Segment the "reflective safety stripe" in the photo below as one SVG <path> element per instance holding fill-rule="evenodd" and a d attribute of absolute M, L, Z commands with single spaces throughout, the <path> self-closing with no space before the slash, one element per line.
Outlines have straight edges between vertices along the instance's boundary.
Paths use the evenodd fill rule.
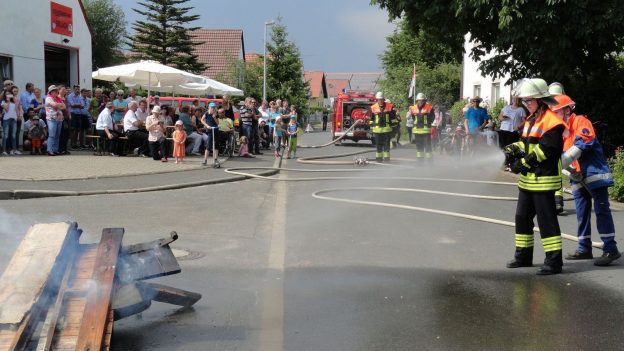
<path fill-rule="evenodd" d="M 376 152 L 375 154 L 376 158 L 381 158 L 382 156 L 382 152 Z"/>
<path fill-rule="evenodd" d="M 417 158 L 421 158 L 424 157 L 424 153 L 419 151 L 417 153 L 416 151 L 416 156 Z"/>
<path fill-rule="evenodd" d="M 557 251 L 562 249 L 562 241 L 561 236 L 556 236 L 552 237 L 544 238 L 541 241 L 545 252 Z"/>
<path fill-rule="evenodd" d="M 597 181 L 604 180 L 610 180 L 613 178 L 611 173 L 605 173 L 601 174 L 598 174 L 594 175 L 584 178 L 584 180 L 585 184 L 589 184 Z"/>
<path fill-rule="evenodd" d="M 551 176 L 537 176 L 533 173 L 528 173 L 525 175 L 521 174 L 519 179 L 518 186 L 519 188 L 531 191 L 556 191 L 561 188 L 561 183 L 562 179 L 561 175 Z"/>
<path fill-rule="evenodd" d="M 388 151 L 384 151 L 383 153 L 383 157 L 385 158 L 389 158 L 390 157 L 390 153 Z"/>
<path fill-rule="evenodd" d="M 582 184 L 578 183 L 577 184 L 573 184 L 570 189 L 573 192 L 580 190 L 582 188 L 583 188 Z"/>
<path fill-rule="evenodd" d="M 431 128 L 427 127 L 417 128 L 419 127 L 413 127 L 412 130 L 413 133 L 416 134 L 430 134 L 431 132 Z"/>
<path fill-rule="evenodd" d="M 556 196 L 563 196 L 563 189 L 561 186 L 555 193 Z"/>
<path fill-rule="evenodd" d="M 578 236 L 579 241 L 580 240 L 587 239 L 591 239 L 591 235 L 580 235 L 582 236 Z"/>
<path fill-rule="evenodd" d="M 614 237 L 615 235 L 615 233 L 609 233 L 607 234 L 600 234 L 600 237 L 603 238 Z"/>
<path fill-rule="evenodd" d="M 534 246 L 534 235 L 520 234 L 515 233 L 515 246 L 519 248 L 530 248 Z"/>
<path fill-rule="evenodd" d="M 425 158 L 432 158 L 432 153 L 430 152 L 425 152 Z"/>
<path fill-rule="evenodd" d="M 539 145 L 536 145 L 533 150 L 537 157 L 537 161 L 540 162 L 544 161 L 547 157 L 546 156 Z"/>

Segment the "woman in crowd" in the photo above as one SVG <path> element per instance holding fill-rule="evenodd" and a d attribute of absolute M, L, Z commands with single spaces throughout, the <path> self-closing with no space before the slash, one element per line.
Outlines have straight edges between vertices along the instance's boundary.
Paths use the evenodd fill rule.
<path fill-rule="evenodd" d="M 269 140 L 270 144 L 275 144 L 275 134 L 274 132 L 276 124 L 277 119 L 281 117 L 278 111 L 278 104 L 272 101 L 270 105 L 269 120 L 268 127 L 269 125 Z"/>
<path fill-rule="evenodd" d="M 526 111 L 524 109 L 519 103 L 519 99 L 514 97 L 512 100 L 512 104 L 505 106 L 501 111 L 498 117 L 501 122 L 499 130 L 499 145 L 501 149 L 510 144 L 519 140 L 522 129 L 526 115 Z"/>
<path fill-rule="evenodd" d="M 167 162 L 168 148 L 168 143 L 165 134 L 164 118 L 161 114 L 161 110 L 160 106 L 154 106 L 152 109 L 152 114 L 146 119 L 146 127 L 149 133 L 148 140 L 152 156 L 154 160 L 160 160 L 163 162 Z"/>
<path fill-rule="evenodd" d="M 65 109 L 65 105 L 59 95 L 59 90 L 57 86 L 51 85 L 48 89 L 48 95 L 45 100 L 46 121 L 48 126 L 48 135 L 47 150 L 48 156 L 55 156 L 59 154 L 59 142 L 63 119 L 63 114 L 62 110 Z"/>
<path fill-rule="evenodd" d="M 63 103 L 65 107 L 61 111 L 63 115 L 63 119 L 59 139 L 58 150 L 59 154 L 64 155 L 69 155 L 68 146 L 70 135 L 70 121 L 71 119 L 67 99 L 67 89 L 63 84 L 58 86 L 59 93 L 59 97 Z"/>
<path fill-rule="evenodd" d="M 23 112 L 19 101 L 18 88 L 14 86 L 10 91 L 4 95 L 1 105 L 4 112 L 4 116 L 2 122 L 2 126 L 4 134 L 3 143 L 3 150 L 2 155 L 8 155 L 7 150 L 11 147 L 9 154 L 12 155 L 18 155 L 22 154 L 17 149 L 17 143 L 16 141 L 18 133 L 17 123 L 22 120 Z"/>
<path fill-rule="evenodd" d="M 42 97 L 41 90 L 40 88 L 35 88 L 34 91 L 34 100 L 33 98 L 30 104 L 33 108 L 35 112 L 35 114 L 40 116 L 41 117 L 45 117 L 45 113 L 44 98 Z"/>

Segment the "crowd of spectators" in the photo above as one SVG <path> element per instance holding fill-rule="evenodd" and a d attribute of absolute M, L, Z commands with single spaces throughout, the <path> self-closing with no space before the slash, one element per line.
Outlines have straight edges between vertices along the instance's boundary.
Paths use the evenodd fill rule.
<path fill-rule="evenodd" d="M 186 154 L 204 157 L 204 165 L 208 158 L 221 150 L 231 134 L 238 130 L 242 144 L 246 143 L 241 156 L 261 155 L 263 150 L 275 149 L 275 156 L 281 156 L 280 152 L 290 142 L 290 149 L 296 148 L 296 137 L 298 130 L 296 106 L 290 106 L 286 100 L 264 101 L 259 106 L 254 98 L 248 97 L 236 106 L 228 96 L 221 101 L 209 103 L 205 109 L 197 98 L 191 105 L 174 106 L 161 104 L 159 95 L 153 96 L 150 101 L 137 95 L 131 88 L 126 96 L 124 90 L 104 91 L 98 88 L 93 92 L 76 85 L 69 90 L 65 85 L 51 85 L 45 91 L 46 95 L 31 83 L 27 83 L 23 92 L 8 79 L 0 93 L 0 117 L 2 121 L 2 155 L 21 155 L 19 141 L 23 140 L 22 150 L 30 150 L 30 154 L 45 154 L 49 156 L 68 155 L 73 150 L 95 150 L 97 143 L 109 156 L 123 156 L 128 153 L 167 162 L 170 149 L 175 149 L 177 161 L 181 162 Z M 235 119 L 237 113 L 240 119 Z"/>

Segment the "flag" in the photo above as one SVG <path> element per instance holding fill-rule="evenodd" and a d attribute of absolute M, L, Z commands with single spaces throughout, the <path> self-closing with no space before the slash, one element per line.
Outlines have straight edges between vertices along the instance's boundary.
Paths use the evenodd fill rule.
<path fill-rule="evenodd" d="M 412 78 L 409 89 L 409 93 L 408 97 L 411 98 L 415 95 L 416 83 L 416 77 L 415 64 L 414 66 Z"/>

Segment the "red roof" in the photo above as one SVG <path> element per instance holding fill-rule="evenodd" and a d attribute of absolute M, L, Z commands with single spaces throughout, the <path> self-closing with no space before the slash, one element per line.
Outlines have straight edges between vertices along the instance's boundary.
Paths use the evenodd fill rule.
<path fill-rule="evenodd" d="M 349 90 L 350 88 L 350 80 L 348 79 L 326 79 L 327 86 L 328 92 L 329 97 L 335 97 L 344 90 Z"/>
<path fill-rule="evenodd" d="M 252 63 L 263 62 L 263 58 L 262 54 L 254 53 L 246 53 L 245 56 L 245 62 L 248 63 Z"/>
<path fill-rule="evenodd" d="M 312 98 L 327 98 L 327 89 L 326 85 L 324 72 L 320 71 L 308 71 L 304 73 L 304 79 L 308 82 L 309 86 L 310 96 Z"/>
<path fill-rule="evenodd" d="M 198 29 L 189 33 L 195 43 L 203 42 L 203 44 L 195 45 L 193 51 L 198 56 L 198 60 L 206 65 L 207 69 L 201 74 L 210 78 L 214 78 L 221 73 L 227 75 L 228 66 L 233 59 L 245 59 L 243 31 L 240 29 Z"/>

